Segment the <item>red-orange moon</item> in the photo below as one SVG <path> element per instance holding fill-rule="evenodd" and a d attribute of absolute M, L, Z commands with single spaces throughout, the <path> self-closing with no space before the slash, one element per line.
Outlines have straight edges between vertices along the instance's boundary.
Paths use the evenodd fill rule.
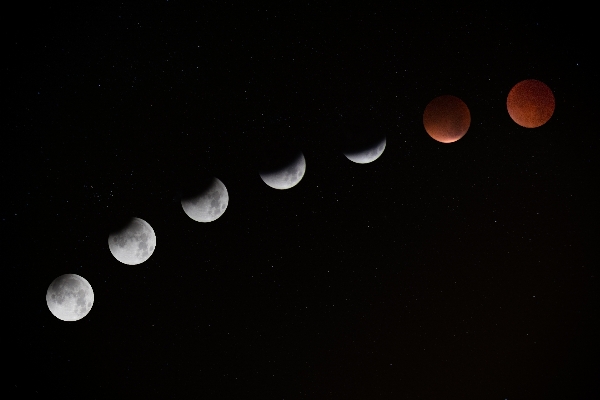
<path fill-rule="evenodd" d="M 426 106 L 423 117 L 423 122 L 426 132 L 434 139 L 443 143 L 451 143 L 457 141 L 465 135 L 470 125 L 471 119 L 470 113 L 466 104 L 460 99 L 451 95 L 443 95 L 434 99 Z"/>
<path fill-rule="evenodd" d="M 555 109 L 555 98 L 550 88 L 542 82 L 534 79 L 529 79 L 517 83 L 510 91 L 507 98 L 507 107 L 509 115 L 517 124 L 527 128 L 534 128 L 544 125 L 551 117 Z"/>

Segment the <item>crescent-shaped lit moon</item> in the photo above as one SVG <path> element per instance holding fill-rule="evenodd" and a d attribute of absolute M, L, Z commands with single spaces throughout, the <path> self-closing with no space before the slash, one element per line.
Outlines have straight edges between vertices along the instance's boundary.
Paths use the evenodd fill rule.
<path fill-rule="evenodd" d="M 258 173 L 262 180 L 269 186 L 273 188 L 282 190 L 291 188 L 297 185 L 304 176 L 306 169 L 306 162 L 302 153 L 298 152 L 296 157 L 292 158 L 287 164 L 276 169 L 264 170 Z"/>
<path fill-rule="evenodd" d="M 380 141 L 373 144 L 362 149 L 358 150 L 345 151 L 343 154 L 351 161 L 356 162 L 354 163 L 364 164 L 372 162 L 376 160 L 381 156 L 385 149 L 386 145 L 386 140 L 385 135 Z"/>

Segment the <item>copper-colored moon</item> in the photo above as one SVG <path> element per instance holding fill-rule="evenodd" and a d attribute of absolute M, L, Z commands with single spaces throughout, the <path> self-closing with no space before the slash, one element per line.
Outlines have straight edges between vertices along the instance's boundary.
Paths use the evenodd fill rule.
<path fill-rule="evenodd" d="M 426 106 L 423 117 L 423 123 L 426 131 L 434 140 L 444 143 L 451 143 L 456 141 L 463 137 L 469 128 L 471 120 L 470 112 L 466 104 L 460 99 L 451 95 L 443 95 L 434 99 Z"/>
<path fill-rule="evenodd" d="M 528 128 L 535 128 L 543 125 L 552 117 L 555 107 L 555 98 L 550 88 L 543 82 L 533 79 L 518 82 L 510 91 L 507 98 L 507 107 L 510 117 L 519 125 Z"/>

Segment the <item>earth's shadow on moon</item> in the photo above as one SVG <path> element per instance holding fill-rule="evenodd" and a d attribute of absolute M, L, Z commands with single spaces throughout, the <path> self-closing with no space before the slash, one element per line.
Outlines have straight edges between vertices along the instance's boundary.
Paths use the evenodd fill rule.
<path fill-rule="evenodd" d="M 258 165 L 258 171 L 260 175 L 266 175 L 275 174 L 294 165 L 302 155 L 302 152 L 297 148 L 290 144 L 279 142 L 263 145 L 262 151 L 260 153 L 260 159 Z"/>
<path fill-rule="evenodd" d="M 154 252 L 156 245 L 156 235 L 151 225 L 144 220 L 138 217 L 129 218 L 117 217 L 108 239 L 109 250 L 116 259 L 121 262 L 128 265 L 136 265 L 146 261 Z"/>
<path fill-rule="evenodd" d="M 184 201 L 191 201 L 206 194 L 215 184 L 215 177 L 209 174 L 205 173 L 201 173 L 194 177 L 193 181 L 187 181 L 180 183 L 180 185 L 176 195 L 179 202 Z"/>
<path fill-rule="evenodd" d="M 118 215 L 114 217 L 109 231 L 109 236 L 118 236 L 123 234 L 133 223 L 136 218 L 129 215 L 125 216 L 126 215 Z"/>
<path fill-rule="evenodd" d="M 380 128 L 376 126 L 376 122 L 369 119 L 352 118 L 343 125 L 342 141 L 340 144 L 340 151 L 345 155 L 358 154 L 363 153 L 376 148 L 385 141 L 386 135 L 382 132 Z"/>
<path fill-rule="evenodd" d="M 212 176 L 200 175 L 194 182 L 193 186 L 189 184 L 182 193 L 181 205 L 185 213 L 193 220 L 199 222 L 212 222 L 219 218 L 225 211 L 229 202 L 229 196 L 225 185 L 217 178 Z"/>

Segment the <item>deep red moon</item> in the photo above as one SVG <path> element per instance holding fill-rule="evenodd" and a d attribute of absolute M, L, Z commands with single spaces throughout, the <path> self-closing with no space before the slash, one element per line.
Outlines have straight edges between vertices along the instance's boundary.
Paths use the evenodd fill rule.
<path fill-rule="evenodd" d="M 555 107 L 555 98 L 550 88 L 542 82 L 534 79 L 529 79 L 517 83 L 510 91 L 507 98 L 507 107 L 510 117 L 519 125 L 528 128 L 535 128 L 541 126 L 547 122 L 553 114 Z"/>
<path fill-rule="evenodd" d="M 426 132 L 434 139 L 443 143 L 451 143 L 457 141 L 465 135 L 470 125 L 471 119 L 470 113 L 466 104 L 460 99 L 451 95 L 443 95 L 434 99 L 426 106 L 423 117 L 423 122 Z"/>

